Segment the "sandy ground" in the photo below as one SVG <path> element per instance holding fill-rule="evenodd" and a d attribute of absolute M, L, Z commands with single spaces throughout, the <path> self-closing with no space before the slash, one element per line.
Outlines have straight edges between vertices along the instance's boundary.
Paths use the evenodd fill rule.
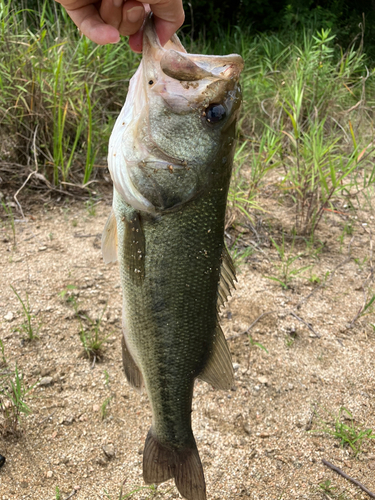
<path fill-rule="evenodd" d="M 336 422 L 356 430 L 375 429 L 375 348 L 374 315 L 371 308 L 351 325 L 361 307 L 373 295 L 371 229 L 375 224 L 369 211 L 353 221 L 354 235 L 343 235 L 343 222 L 333 216 L 324 221 L 318 238 L 325 243 L 323 249 L 294 246 L 293 255 L 302 254 L 289 268 L 311 267 L 291 281 L 288 291 L 266 276 L 279 277 L 282 263 L 267 235 L 267 218 L 258 222 L 256 235 L 249 231 L 241 238 L 256 249 L 244 259 L 239 259 L 238 285 L 222 314 L 222 325 L 233 355 L 236 384 L 232 391 L 221 392 L 200 381 L 196 383 L 193 411 L 193 426 L 206 476 L 208 499 L 366 499 L 370 496 L 322 464 L 322 459 L 327 459 L 375 493 L 375 439 L 363 441 L 357 458 L 350 447 L 328 433 L 334 431 Z M 68 201 L 52 201 L 24 208 L 27 222 L 16 222 L 16 244 L 14 248 L 10 223 L 3 218 L 0 235 L 0 334 L 7 363 L 1 366 L 1 375 L 18 365 L 27 387 L 37 384 L 26 400 L 31 410 L 30 416 L 22 416 L 19 434 L 5 433 L 5 420 L 0 416 L 3 433 L 0 439 L 0 453 L 6 457 L 6 463 L 0 470 L 0 500 L 47 500 L 72 498 L 76 500 L 119 499 L 121 484 L 124 498 L 143 499 L 150 498 L 181 499 L 172 480 L 155 489 L 145 488 L 142 478 L 142 451 L 151 418 L 147 395 L 139 395 L 127 385 L 121 366 L 121 294 L 117 264 L 105 265 L 101 257 L 100 235 L 110 210 L 110 195 L 104 195 L 94 208 Z M 86 316 L 94 321 L 101 318 L 100 335 L 107 337 L 102 356 L 95 364 L 84 356 L 79 334 L 81 325 L 88 329 L 90 324 Z M 27 342 L 20 326 L 24 321 L 21 305 L 10 285 L 26 300 L 27 293 L 33 317 L 32 325 L 39 338 Z M 264 313 L 250 331 L 251 338 L 244 332 Z M 277 223 L 273 220 L 273 236 L 277 235 Z M 343 410 L 342 406 L 352 414 L 352 421 Z M 73 296 L 76 303 L 79 320 L 73 306 Z"/>

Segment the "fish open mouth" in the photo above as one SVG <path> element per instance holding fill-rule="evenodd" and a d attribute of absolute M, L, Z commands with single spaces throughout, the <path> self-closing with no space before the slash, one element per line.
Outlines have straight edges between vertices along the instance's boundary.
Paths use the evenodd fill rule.
<path fill-rule="evenodd" d="M 204 107 L 215 101 L 219 102 L 223 100 L 229 92 L 237 85 L 240 74 L 243 68 L 243 60 L 240 55 L 234 54 L 223 56 L 211 56 L 195 54 L 188 54 L 175 34 L 162 48 L 155 30 L 151 15 L 146 21 L 143 40 L 143 84 L 150 91 L 159 93 L 172 108 L 181 112 L 196 107 Z"/>
<path fill-rule="evenodd" d="M 143 56 L 140 66 L 131 80 L 125 104 L 116 122 L 109 142 L 108 166 L 116 189 L 124 201 L 136 209 L 152 213 L 184 203 L 202 189 L 205 158 L 215 156 L 221 143 L 220 134 L 230 127 L 235 120 L 241 99 L 238 81 L 243 65 L 243 59 L 238 55 L 216 56 L 188 54 L 175 34 L 163 48 L 158 38 L 151 14 L 145 22 L 143 38 Z M 169 189 L 174 194 L 160 202 L 160 192 L 162 183 L 167 183 Z M 182 173 L 178 176 L 168 177 L 170 173 Z M 167 177 L 163 177 L 163 169 Z"/>

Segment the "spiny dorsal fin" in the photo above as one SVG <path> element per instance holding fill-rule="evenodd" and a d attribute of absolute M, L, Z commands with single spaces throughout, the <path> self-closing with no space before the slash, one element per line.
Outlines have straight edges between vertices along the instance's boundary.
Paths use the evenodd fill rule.
<path fill-rule="evenodd" d="M 117 232 L 117 227 L 115 215 L 113 210 L 112 210 L 107 220 L 102 234 L 101 245 L 102 253 L 104 261 L 106 264 L 117 261 L 117 249 L 118 245 Z"/>
<path fill-rule="evenodd" d="M 225 246 L 224 246 L 222 254 L 222 261 L 220 275 L 220 280 L 218 288 L 218 309 L 227 302 L 227 298 L 231 295 L 231 291 L 235 286 L 234 282 L 236 281 L 235 268 L 232 260 Z"/>
<path fill-rule="evenodd" d="M 127 379 L 130 385 L 139 392 L 142 392 L 143 384 L 143 378 L 141 373 L 132 356 L 127 348 L 125 339 L 123 334 L 122 341 L 122 352 L 123 368 Z"/>
<path fill-rule="evenodd" d="M 231 388 L 234 382 L 233 367 L 231 359 L 231 355 L 223 332 L 219 324 L 218 324 L 215 330 L 212 351 L 203 370 L 199 375 L 198 378 L 210 384 L 217 389 L 227 390 Z"/>

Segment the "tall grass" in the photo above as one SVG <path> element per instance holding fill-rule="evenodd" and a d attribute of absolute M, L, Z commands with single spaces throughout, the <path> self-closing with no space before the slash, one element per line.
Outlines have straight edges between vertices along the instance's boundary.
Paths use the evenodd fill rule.
<path fill-rule="evenodd" d="M 324 211 L 334 209 L 337 199 L 371 189 L 375 181 L 373 154 L 375 96 L 374 69 L 369 68 L 360 36 L 349 48 L 337 46 L 335 34 L 327 30 L 306 29 L 289 33 L 255 35 L 235 28 L 219 35 L 214 43 L 199 37 L 195 41 L 187 38 L 183 40 L 189 52 L 214 53 L 240 53 L 246 62 L 242 77 L 243 109 L 239 124 L 239 148 L 230 198 L 233 207 L 248 218 L 257 207 L 257 196 L 265 184 L 272 184 L 295 209 L 295 230 L 302 234 L 313 233 L 321 222 Z M 110 131 L 124 100 L 128 83 L 140 58 L 131 52 L 125 39 L 116 45 L 98 46 L 79 34 L 63 9 L 47 0 L 41 1 L 38 12 L 27 9 L 15 10 L 14 3 L 0 0 L 0 138 L 6 136 L 13 152 L 11 159 L 0 158 L 0 165 L 25 165 L 24 176 L 36 169 L 50 182 L 62 188 L 71 183 L 86 184 L 97 175 L 97 166 L 105 156 Z M 28 27 L 30 15 L 33 21 L 33 30 Z"/>
<path fill-rule="evenodd" d="M 31 12 L 36 19 L 31 30 L 28 25 L 30 18 L 30 9 L 16 11 L 13 2 L 0 1 L 0 135 L 12 138 L 10 146 L 13 150 L 13 163 L 23 164 L 31 170 L 38 169 L 54 185 L 69 182 L 87 183 L 92 175 L 96 157 L 104 157 L 109 135 L 115 119 L 126 95 L 127 83 L 136 68 L 139 57 L 130 51 L 125 40 L 115 46 L 98 46 L 81 36 L 62 8 L 58 16 L 54 4 L 46 0 L 40 4 L 39 11 Z"/>

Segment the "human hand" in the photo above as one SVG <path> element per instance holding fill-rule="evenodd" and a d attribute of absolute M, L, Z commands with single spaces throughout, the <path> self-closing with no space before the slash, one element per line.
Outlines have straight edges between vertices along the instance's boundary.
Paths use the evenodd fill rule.
<path fill-rule="evenodd" d="M 184 13 L 181 0 L 146 0 L 125 0 L 103 0 L 99 1 L 93 0 L 55 0 L 64 7 L 71 18 L 84 35 L 93 41 L 99 44 L 118 43 L 120 35 L 129 36 L 130 47 L 136 52 L 142 52 L 142 34 L 141 30 L 146 13 L 151 10 L 154 15 L 155 29 L 163 46 L 182 24 L 184 20 Z"/>

